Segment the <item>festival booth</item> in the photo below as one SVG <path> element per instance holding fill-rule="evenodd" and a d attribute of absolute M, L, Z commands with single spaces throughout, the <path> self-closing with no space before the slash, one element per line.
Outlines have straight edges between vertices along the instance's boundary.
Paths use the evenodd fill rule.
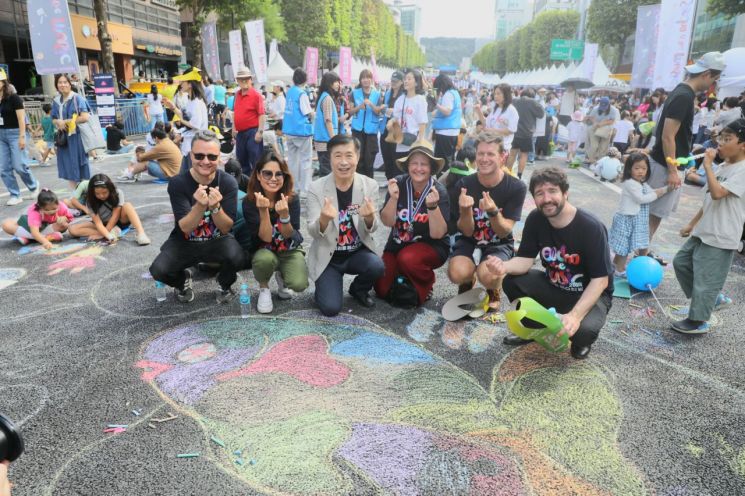
<path fill-rule="evenodd" d="M 267 69 L 267 76 L 269 81 L 273 81 L 280 80 L 287 84 L 292 84 L 292 78 L 294 71 L 286 62 L 280 53 L 276 51 L 276 55 L 269 62 Z"/>
<path fill-rule="evenodd" d="M 719 93 L 718 95 L 720 99 L 733 96 L 739 96 L 745 89 L 745 47 L 738 47 L 725 51 L 723 54 L 726 63 L 726 67 L 723 72 L 719 81 Z"/>

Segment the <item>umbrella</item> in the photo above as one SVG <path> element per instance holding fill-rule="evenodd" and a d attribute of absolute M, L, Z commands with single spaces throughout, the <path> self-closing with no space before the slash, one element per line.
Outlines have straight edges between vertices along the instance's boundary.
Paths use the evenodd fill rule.
<path fill-rule="evenodd" d="M 575 77 L 571 77 L 559 83 L 562 87 L 566 87 L 568 85 L 572 85 L 578 90 L 591 88 L 595 84 L 590 80 L 585 78 Z"/>
<path fill-rule="evenodd" d="M 588 90 L 590 93 L 594 93 L 605 92 L 621 94 L 626 93 L 632 91 L 632 89 L 629 85 L 623 84 L 619 84 L 617 85 L 608 85 L 594 86 Z"/>

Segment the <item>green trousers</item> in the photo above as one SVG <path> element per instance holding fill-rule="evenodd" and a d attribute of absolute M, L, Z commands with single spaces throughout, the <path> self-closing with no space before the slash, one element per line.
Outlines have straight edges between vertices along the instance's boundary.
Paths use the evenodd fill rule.
<path fill-rule="evenodd" d="M 714 308 L 718 296 L 724 285 L 732 263 L 735 251 L 717 248 L 703 243 L 700 238 L 691 236 L 680 249 L 674 257 L 673 264 L 677 280 L 686 296 L 691 299 L 688 318 L 692 320 L 701 321 L 708 321 Z"/>
<path fill-rule="evenodd" d="M 308 286 L 308 271 L 305 259 L 305 253 L 300 249 L 295 249 L 283 252 L 276 252 L 263 248 L 257 250 L 252 259 L 252 268 L 255 278 L 260 284 L 264 284 L 268 283 L 274 273 L 279 270 L 286 286 L 296 292 L 303 292 Z"/>

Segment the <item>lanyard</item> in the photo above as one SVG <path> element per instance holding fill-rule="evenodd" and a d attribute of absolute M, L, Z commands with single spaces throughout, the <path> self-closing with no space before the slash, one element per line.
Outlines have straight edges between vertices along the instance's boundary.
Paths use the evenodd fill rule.
<path fill-rule="evenodd" d="M 410 223 L 413 227 L 414 217 L 418 212 L 422 205 L 425 201 L 428 194 L 433 184 L 433 180 L 434 179 L 430 178 L 428 183 L 421 195 L 415 207 L 413 201 L 413 190 L 411 177 L 407 177 L 406 183 L 407 191 L 407 195 L 409 218 Z"/>

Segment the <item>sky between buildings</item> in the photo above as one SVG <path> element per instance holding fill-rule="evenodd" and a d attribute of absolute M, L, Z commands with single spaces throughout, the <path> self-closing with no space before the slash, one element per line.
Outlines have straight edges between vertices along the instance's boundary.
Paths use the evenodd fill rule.
<path fill-rule="evenodd" d="M 451 37 L 484 38 L 493 37 L 495 28 L 494 21 L 494 0 L 404 0 L 404 3 L 416 3 L 422 8 L 422 17 L 420 29 L 422 37 Z M 385 0 L 392 4 L 392 0 Z"/>

